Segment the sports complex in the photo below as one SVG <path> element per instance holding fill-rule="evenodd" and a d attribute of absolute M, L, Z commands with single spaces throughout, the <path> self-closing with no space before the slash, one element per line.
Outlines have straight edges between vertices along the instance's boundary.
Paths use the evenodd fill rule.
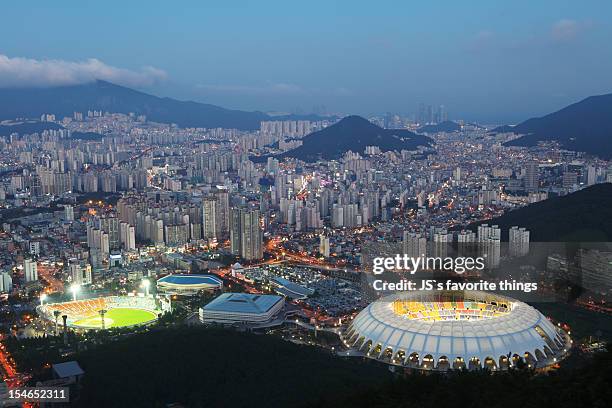
<path fill-rule="evenodd" d="M 162 302 L 162 308 L 158 307 L 154 298 L 150 297 L 124 296 L 110 296 L 66 302 L 46 304 L 38 307 L 39 315 L 52 322 L 59 320 L 59 324 L 63 324 L 61 316 L 66 315 L 68 326 L 78 329 L 101 329 L 127 327 L 147 324 L 155 321 L 164 308 Z"/>
<path fill-rule="evenodd" d="M 536 309 L 522 302 L 505 296 L 477 291 L 428 291 L 424 292 L 403 292 L 384 297 L 370 304 L 356 316 L 342 336 L 344 342 L 354 355 L 361 355 L 394 365 L 423 370 L 474 369 L 507 370 L 520 362 L 532 368 L 544 368 L 552 365 L 566 356 L 571 344 L 569 335 L 554 325 Z"/>

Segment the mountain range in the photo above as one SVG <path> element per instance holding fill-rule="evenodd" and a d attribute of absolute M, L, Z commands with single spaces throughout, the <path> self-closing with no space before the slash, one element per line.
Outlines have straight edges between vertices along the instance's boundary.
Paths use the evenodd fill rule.
<path fill-rule="evenodd" d="M 0 120 L 10 120 L 18 118 L 38 118 L 44 113 L 51 113 L 61 118 L 66 116 L 72 117 L 74 111 L 83 112 L 90 110 L 99 110 L 116 113 L 134 113 L 138 115 L 146 115 L 148 120 L 163 123 L 174 123 L 181 127 L 230 128 L 245 130 L 258 130 L 262 120 L 298 120 L 303 118 L 309 120 L 319 120 L 324 118 L 313 115 L 302 116 L 298 115 L 278 116 L 270 116 L 262 112 L 252 112 L 226 109 L 215 105 L 155 96 L 105 81 L 98 80 L 87 84 L 44 88 L 0 88 Z"/>
<path fill-rule="evenodd" d="M 529 119 L 515 126 L 503 126 L 496 128 L 493 132 L 511 132 L 524 136 L 506 143 L 509 146 L 535 146 L 540 141 L 556 141 L 565 149 L 585 152 L 606 159 L 612 158 L 612 94 L 591 96 L 581 101 L 568 106 L 560 110 L 542 117 Z"/>
<path fill-rule="evenodd" d="M 215 105 L 156 96 L 104 81 L 100 80 L 85 84 L 45 88 L 0 88 L 0 120 L 37 119 L 44 113 L 52 113 L 61 118 L 66 116 L 71 117 L 74 111 L 83 112 L 93 110 L 144 115 L 151 121 L 176 124 L 181 127 L 232 128 L 247 130 L 259 129 L 260 122 L 267 120 L 319 120 L 328 118 L 315 115 L 301 115 L 271 116 L 265 113 L 226 109 Z M 492 132 L 512 132 L 522 136 L 505 144 L 509 146 L 534 146 L 540 141 L 555 141 L 568 150 L 581 151 L 607 159 L 612 157 L 612 93 L 588 98 L 542 117 L 529 119 L 515 126 L 500 126 Z M 315 157 L 336 158 L 348 150 L 362 151 L 367 145 L 379 145 L 382 150 L 409 149 L 431 141 L 406 130 L 381 129 L 361 118 L 361 123 L 348 117 L 349 122 L 340 122 L 338 127 L 331 127 L 304 138 L 304 145 L 286 154 L 287 157 L 305 157 L 312 161 Z M 454 122 L 448 121 L 437 125 L 420 127 L 418 133 L 429 133 L 460 130 L 460 126 Z M 17 128 L 0 125 L 0 134 L 20 130 L 19 133 L 33 132 L 41 125 L 26 121 Z"/>
<path fill-rule="evenodd" d="M 311 162 L 321 159 L 327 160 L 338 159 L 344 155 L 348 150 L 363 154 L 367 146 L 378 146 L 382 151 L 403 150 L 414 150 L 419 146 L 428 146 L 432 145 L 432 140 L 425 136 L 416 134 L 407 130 L 389 129 L 380 128 L 363 117 L 357 116 L 347 116 L 335 124 L 304 137 L 302 146 L 279 155 L 278 158 L 291 157 Z"/>

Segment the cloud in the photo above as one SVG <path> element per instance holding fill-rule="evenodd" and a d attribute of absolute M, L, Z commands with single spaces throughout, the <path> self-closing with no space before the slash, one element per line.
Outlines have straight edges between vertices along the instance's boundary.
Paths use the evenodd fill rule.
<path fill-rule="evenodd" d="M 587 21 L 580 21 L 569 19 L 561 19 L 554 23 L 550 31 L 550 35 L 553 40 L 559 42 L 564 42 L 572 40 L 578 36 L 582 32 L 587 29 L 591 27 L 591 22 Z"/>
<path fill-rule="evenodd" d="M 17 57 L 12 58 L 0 53 L 0 87 L 11 87 L 32 86 L 41 87 L 82 84 L 96 80 L 104 80 L 118 84 L 133 87 L 145 87 L 153 85 L 166 79 L 167 75 L 165 71 L 151 66 L 146 66 L 137 71 L 111 66 L 97 59 L 93 58 L 77 62 L 53 59 L 45 59 L 41 60 Z"/>

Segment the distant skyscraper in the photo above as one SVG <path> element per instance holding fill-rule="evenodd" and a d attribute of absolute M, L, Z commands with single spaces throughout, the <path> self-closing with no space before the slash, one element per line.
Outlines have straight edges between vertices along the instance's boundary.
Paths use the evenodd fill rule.
<path fill-rule="evenodd" d="M 76 259 L 69 259 L 69 270 L 72 282 L 78 285 L 88 285 L 92 283 L 92 272 L 90 264 L 83 264 L 80 260 Z"/>
<path fill-rule="evenodd" d="M 478 241 L 481 242 L 491 239 L 493 240 L 500 241 L 501 239 L 501 231 L 498 225 L 494 225 L 490 226 L 487 224 L 482 224 L 478 226 L 477 233 Z"/>
<path fill-rule="evenodd" d="M 330 256 L 330 239 L 322 234 L 320 236 L 320 241 L 319 250 L 320 254 L 327 258 L 328 257 Z"/>
<path fill-rule="evenodd" d="M 0 274 L 0 292 L 4 292 L 9 293 L 12 289 L 12 279 L 10 274 L 6 272 L 4 272 Z"/>
<path fill-rule="evenodd" d="M 37 263 L 35 260 L 29 259 L 25 259 L 24 262 L 24 269 L 25 281 L 28 282 L 33 282 L 38 280 Z"/>
<path fill-rule="evenodd" d="M 456 167 L 456 169 L 454 171 L 454 177 L 455 181 L 461 181 L 461 167 Z"/>
<path fill-rule="evenodd" d="M 539 168 L 537 162 L 531 162 L 526 165 L 525 171 L 524 182 L 526 191 L 537 191 L 539 188 Z"/>
<path fill-rule="evenodd" d="M 564 189 L 568 190 L 572 190 L 573 189 L 577 186 L 578 182 L 578 176 L 576 172 L 571 171 L 567 171 L 563 173 L 562 181 L 562 185 Z"/>
<path fill-rule="evenodd" d="M 217 186 L 214 194 L 217 199 L 216 208 L 216 233 L 217 237 L 226 237 L 229 230 L 229 217 L 230 213 L 229 198 L 229 193 L 226 186 Z"/>
<path fill-rule="evenodd" d="M 203 238 L 217 238 L 217 218 L 216 218 L 218 210 L 217 207 L 217 199 L 214 197 L 207 197 L 203 199 L 202 206 L 202 218 Z"/>
<path fill-rule="evenodd" d="M 74 207 L 70 205 L 65 205 L 64 208 L 64 219 L 67 221 L 74 221 Z"/>
<path fill-rule="evenodd" d="M 255 260 L 263 258 L 263 233 L 260 226 L 260 213 L 258 209 L 236 208 L 231 209 L 231 225 L 230 232 L 231 250 L 233 254 L 237 255 L 246 260 Z"/>
<path fill-rule="evenodd" d="M 102 231 L 108 235 L 109 249 L 119 249 L 121 245 L 119 227 L 119 219 L 116 217 L 103 217 L 99 219 L 99 227 Z"/>
<path fill-rule="evenodd" d="M 426 115 L 426 123 L 432 123 L 433 121 L 433 109 L 431 105 L 429 105 L 427 106 Z"/>
<path fill-rule="evenodd" d="M 132 226 L 125 222 L 120 222 L 120 240 L 122 245 L 124 249 L 128 251 L 132 251 L 136 249 L 135 238 L 135 230 L 134 226 Z"/>
<path fill-rule="evenodd" d="M 403 253 L 409 257 L 413 258 L 417 258 L 426 255 L 427 251 L 427 242 L 426 238 L 419 233 L 412 232 L 408 231 L 404 231 L 403 234 L 403 242 L 402 240 Z"/>
<path fill-rule="evenodd" d="M 478 231 L 477 231 L 480 255 L 486 258 L 486 265 L 490 268 L 496 268 L 500 264 L 501 236 L 501 229 L 496 225 L 489 226 L 488 224 L 483 224 L 478 226 Z"/>
<path fill-rule="evenodd" d="M 476 235 L 473 231 L 467 230 L 461 230 L 457 235 L 457 242 L 460 243 L 471 243 L 476 242 Z"/>
<path fill-rule="evenodd" d="M 438 123 L 448 121 L 448 113 L 444 105 L 440 105 L 438 109 Z"/>
<path fill-rule="evenodd" d="M 433 121 L 433 122 L 438 123 L 439 123 L 443 122 L 447 120 L 447 114 L 444 105 L 439 105 L 434 114 Z"/>
<path fill-rule="evenodd" d="M 40 242 L 38 241 L 31 241 L 29 244 L 29 250 L 30 254 L 34 256 L 38 256 L 40 253 Z"/>
<path fill-rule="evenodd" d="M 419 106 L 419 111 L 417 117 L 417 122 L 421 125 L 425 124 L 426 122 L 426 110 L 425 105 L 424 103 L 420 103 Z"/>
<path fill-rule="evenodd" d="M 587 185 L 592 185 L 596 183 L 597 175 L 596 167 L 591 165 L 587 167 Z"/>
<path fill-rule="evenodd" d="M 509 231 L 509 251 L 511 256 L 524 256 L 528 254 L 529 248 L 530 232 L 524 228 L 520 228 L 517 226 L 513 226 Z"/>

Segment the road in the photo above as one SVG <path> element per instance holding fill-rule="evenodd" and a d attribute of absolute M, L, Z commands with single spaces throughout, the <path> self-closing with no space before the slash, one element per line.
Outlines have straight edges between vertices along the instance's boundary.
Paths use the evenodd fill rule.
<path fill-rule="evenodd" d="M 14 388 L 24 386 L 29 379 L 29 376 L 19 373 L 16 368 L 13 361 L 4 344 L 0 342 L 0 365 L 2 370 L 6 377 L 4 380 L 9 388 Z"/>
<path fill-rule="evenodd" d="M 39 263 L 38 266 L 38 272 L 39 278 L 45 282 L 46 286 L 45 293 L 55 293 L 64 291 L 64 287 L 63 282 L 55 277 L 54 274 L 57 271 L 55 267 L 51 266 L 43 265 Z"/>
<path fill-rule="evenodd" d="M 290 252 L 283 248 L 279 247 L 279 239 L 271 239 L 266 246 L 266 250 L 275 255 L 279 259 L 283 259 L 303 263 L 305 266 L 316 267 L 330 271 L 336 271 L 359 272 L 358 269 L 347 267 L 342 267 L 322 261 L 318 258 L 311 256 Z M 267 261 L 270 263 L 279 262 L 277 261 Z"/>

